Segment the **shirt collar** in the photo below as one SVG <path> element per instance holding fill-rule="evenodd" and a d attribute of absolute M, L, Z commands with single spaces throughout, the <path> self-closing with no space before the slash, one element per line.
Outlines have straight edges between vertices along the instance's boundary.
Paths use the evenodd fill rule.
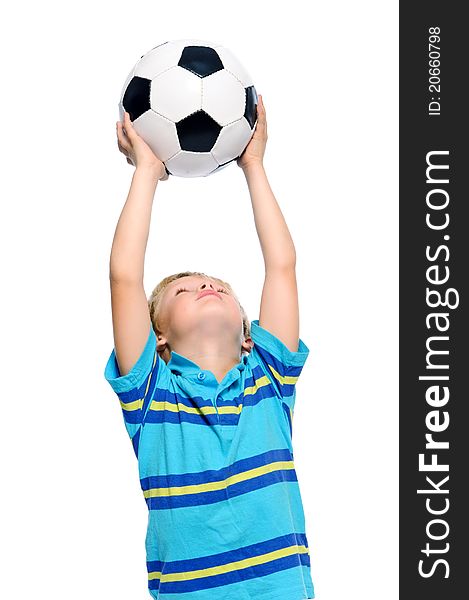
<path fill-rule="evenodd" d="M 203 370 L 199 365 L 181 354 L 178 353 L 173 350 L 171 353 L 171 357 L 166 366 L 173 372 L 181 373 L 187 375 L 195 374 Z M 248 355 L 244 354 L 240 359 L 239 363 L 233 367 L 242 371 L 247 363 Z"/>

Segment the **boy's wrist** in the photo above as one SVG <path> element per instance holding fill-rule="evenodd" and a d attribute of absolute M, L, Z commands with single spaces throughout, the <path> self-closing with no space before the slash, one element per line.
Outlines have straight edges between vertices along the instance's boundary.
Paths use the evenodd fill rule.
<path fill-rule="evenodd" d="M 262 161 L 253 161 L 242 168 L 243 171 L 246 177 L 250 176 L 253 174 L 265 171 L 264 166 Z"/>
<path fill-rule="evenodd" d="M 156 182 L 158 182 L 162 175 L 161 165 L 156 165 L 147 164 L 143 165 L 136 166 L 134 173 L 140 175 L 144 177 L 148 177 Z"/>

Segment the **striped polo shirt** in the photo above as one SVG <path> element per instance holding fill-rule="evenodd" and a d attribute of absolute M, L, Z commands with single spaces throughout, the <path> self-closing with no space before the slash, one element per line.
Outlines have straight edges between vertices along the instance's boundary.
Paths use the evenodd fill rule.
<path fill-rule="evenodd" d="M 218 383 L 212 371 L 201 369 L 196 363 L 173 351 L 167 364 L 156 351 L 156 337 L 152 327 L 140 357 L 129 373 L 121 377 L 113 348 L 105 368 L 105 377 L 119 398 L 125 425 L 138 461 L 140 483 L 148 510 L 148 523 L 145 544 L 150 597 L 162 600 L 298 600 L 314 597 L 304 513 L 293 457 L 292 438 L 292 421 L 295 402 L 295 386 L 310 350 L 300 338 L 297 352 L 291 351 L 274 335 L 253 320 L 250 333 L 255 346 Z"/>

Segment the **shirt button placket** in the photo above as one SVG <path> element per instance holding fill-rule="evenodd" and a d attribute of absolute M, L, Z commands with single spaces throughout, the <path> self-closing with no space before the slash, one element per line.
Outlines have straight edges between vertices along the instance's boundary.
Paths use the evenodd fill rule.
<path fill-rule="evenodd" d="M 198 380 L 202 382 L 203 381 L 205 380 L 206 376 L 205 372 L 199 371 L 197 375 Z M 220 417 L 216 400 L 212 403 L 214 404 L 215 411 L 216 409 L 217 420 L 218 424 L 220 421 Z"/>

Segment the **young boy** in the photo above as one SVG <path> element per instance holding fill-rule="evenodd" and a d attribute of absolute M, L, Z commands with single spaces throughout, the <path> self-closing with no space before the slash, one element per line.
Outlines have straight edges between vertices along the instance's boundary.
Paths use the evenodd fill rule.
<path fill-rule="evenodd" d="M 295 398 L 295 385 L 310 351 L 300 338 L 294 243 L 270 186 L 262 163 L 268 134 L 263 99 L 259 96 L 257 130 L 238 162 L 246 178 L 265 264 L 265 278 L 258 320 L 250 322 L 235 293 L 225 281 L 202 273 L 185 271 L 162 279 L 147 301 L 143 284 L 144 262 L 153 198 L 158 181 L 169 178 L 163 165 L 133 128 L 128 114 L 117 125 L 118 147 L 135 168 L 130 191 L 117 226 L 110 256 L 110 276 L 114 346 L 105 368 L 105 377 L 119 397 L 126 427 L 138 460 L 140 482 L 149 512 L 145 545 L 150 596 L 164 600 L 298 600 L 314 597 L 303 508 L 293 460 L 292 421 Z"/>

